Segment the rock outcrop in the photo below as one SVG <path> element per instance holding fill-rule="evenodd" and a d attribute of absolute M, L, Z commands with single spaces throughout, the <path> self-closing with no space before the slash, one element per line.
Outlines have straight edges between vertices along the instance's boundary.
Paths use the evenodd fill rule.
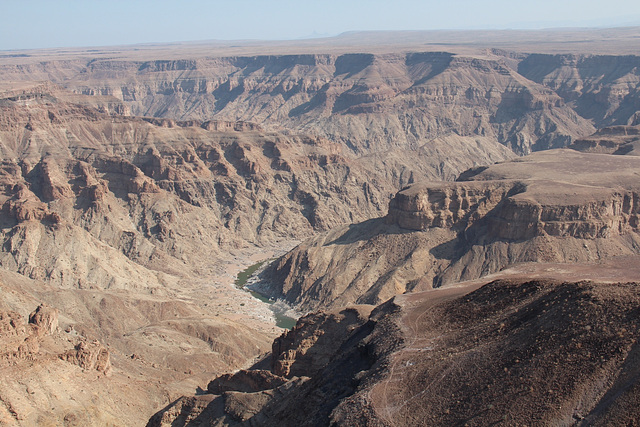
<path fill-rule="evenodd" d="M 637 149 L 640 145 L 640 126 L 614 126 L 600 129 L 590 137 L 578 139 L 571 144 L 570 148 L 584 152 L 601 153 L 627 155 L 640 155 Z"/>
<path fill-rule="evenodd" d="M 261 289 L 305 309 L 343 306 L 349 303 L 380 303 L 396 294 L 482 277 L 521 262 L 596 262 L 617 256 L 638 254 L 638 235 L 640 189 L 635 176 L 639 164 L 636 157 L 581 153 L 571 150 L 550 150 L 516 160 L 465 172 L 457 183 L 418 183 L 399 192 L 390 203 L 389 212 L 385 218 L 334 230 L 304 242 L 288 254 L 273 263 L 266 271 Z"/>
<path fill-rule="evenodd" d="M 79 424 L 94 426 L 112 423 L 115 417 L 122 417 L 122 411 L 113 403 L 106 404 L 95 400 L 93 393 L 76 393 L 90 383 L 95 391 L 103 393 L 101 397 L 120 401 L 104 382 L 105 375 L 111 375 L 110 351 L 97 340 L 90 341 L 76 333 L 64 332 L 58 327 L 58 310 L 41 303 L 29 316 L 28 322 L 19 314 L 13 311 L 0 310 L 0 369 L 3 379 L 0 389 L 0 423 L 4 425 Z M 120 389 L 120 393 L 127 393 L 126 387 Z M 121 379 L 117 377 L 118 386 L 122 387 Z M 127 415 L 123 419 L 130 420 L 134 418 Z"/>
<path fill-rule="evenodd" d="M 271 371 L 276 375 L 289 378 L 294 377 L 313 376 L 322 368 L 328 364 L 336 348 L 340 348 L 348 338 L 350 332 L 364 324 L 373 308 L 372 306 L 358 306 L 348 308 L 336 313 L 318 313 L 310 314 L 299 319 L 295 327 L 278 338 L 273 342 L 271 356 Z"/>
<path fill-rule="evenodd" d="M 95 370 L 106 375 L 111 372 L 111 364 L 109 351 L 97 341 L 89 342 L 84 340 L 76 344 L 74 348 L 59 356 L 61 359 L 77 365 L 86 370 Z"/>
<path fill-rule="evenodd" d="M 282 370 L 282 355 L 286 355 L 292 369 L 287 377 L 277 376 L 277 371 L 243 371 L 215 379 L 212 383 L 216 385 L 214 392 L 221 391 L 220 395 L 213 394 L 191 397 L 182 397 L 152 417 L 148 426 L 191 425 L 236 425 L 243 422 L 252 425 L 324 425 L 336 404 L 353 393 L 365 374 L 382 354 L 394 351 L 402 339 L 392 334 L 395 327 L 385 315 L 394 313 L 397 307 L 391 304 L 371 313 L 372 307 L 361 306 L 349 308 L 340 312 L 319 313 L 302 318 L 294 329 L 274 341 L 273 348 L 278 352 L 271 355 L 276 370 Z M 268 385 L 260 381 L 255 385 L 253 378 L 269 378 Z M 228 381 L 236 377 L 240 381 Z"/>
<path fill-rule="evenodd" d="M 219 395 L 229 391 L 234 391 L 246 393 L 253 393 L 261 391 L 274 389 L 285 383 L 286 379 L 276 373 L 265 370 L 241 370 L 233 374 L 226 374 L 216 378 L 209 383 L 207 387 L 207 393 Z"/>
<path fill-rule="evenodd" d="M 58 319 L 59 311 L 45 304 L 42 304 L 37 307 L 35 311 L 30 314 L 29 319 L 29 323 L 36 326 L 45 333 L 51 334 L 55 333 L 58 328 Z"/>
<path fill-rule="evenodd" d="M 589 158 L 570 152 L 562 153 L 550 152 L 533 158 L 494 166 L 484 170 L 466 173 L 463 181 L 438 185 L 434 183 L 415 185 L 398 193 L 390 203 L 386 222 L 410 230 L 424 230 L 436 227 L 450 229 L 463 232 L 469 236 L 482 226 L 483 236 L 475 236 L 485 240 L 520 241 L 542 236 L 567 237 L 582 239 L 592 239 L 638 232 L 640 208 L 638 202 L 640 196 L 632 172 L 635 167 L 635 159 L 624 159 L 620 162 L 610 158 Z M 616 171 L 608 171 L 614 178 L 600 179 L 599 162 L 602 168 L 611 168 Z M 550 156 L 557 156 L 570 164 L 565 168 Z M 555 174 L 557 181 L 552 182 Z"/>
<path fill-rule="evenodd" d="M 25 323 L 22 316 L 14 311 L 0 310 L 0 341 L 3 349 L 0 358 L 4 366 L 19 364 L 34 360 L 42 356 L 41 351 L 41 346 L 44 340 L 48 337 L 58 332 L 58 312 L 45 304 L 41 304 L 35 311 L 30 314 L 28 323 Z"/>

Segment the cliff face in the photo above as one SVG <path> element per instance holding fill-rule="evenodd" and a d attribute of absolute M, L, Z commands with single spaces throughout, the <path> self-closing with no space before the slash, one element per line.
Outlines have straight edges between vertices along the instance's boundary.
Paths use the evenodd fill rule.
<path fill-rule="evenodd" d="M 626 155 L 638 155 L 640 144 L 640 126 L 614 126 L 600 129 L 592 135 L 586 138 L 582 138 L 575 141 L 571 144 L 570 148 L 584 152 L 602 153 Z"/>
<path fill-rule="evenodd" d="M 370 383 L 370 377 L 384 370 L 384 359 L 403 343 L 395 322 L 399 307 L 393 303 L 370 312 L 373 307 L 352 307 L 339 311 L 313 314 L 301 318 L 295 328 L 273 342 L 274 351 L 271 356 L 274 366 L 272 371 L 260 370 L 240 371 L 232 376 L 227 375 L 214 379 L 210 384 L 209 394 L 198 396 L 184 396 L 158 412 L 150 420 L 148 426 L 192 425 L 196 426 L 213 425 L 229 426 L 242 424 L 271 426 L 280 425 L 328 425 L 338 405 L 348 399 L 364 383 Z M 377 418 L 368 408 L 357 415 L 361 422 Z M 284 366 L 293 368 L 286 373 L 281 371 Z M 360 424 L 351 422 L 344 424 L 355 425 Z"/>
<path fill-rule="evenodd" d="M 367 154 L 392 148 L 415 149 L 443 136 L 485 137 L 522 155 L 537 150 L 567 146 L 573 138 L 589 135 L 595 128 L 573 110 L 562 97 L 536 80 L 530 79 L 514 70 L 514 57 L 491 54 L 481 57 L 470 57 L 443 52 L 419 52 L 403 54 L 348 53 L 343 55 L 323 54 L 253 56 L 141 61 L 94 58 L 85 62 L 60 63 L 55 61 L 3 67 L 0 73 L 8 80 L 53 80 L 78 94 L 119 99 L 131 115 L 161 117 L 179 120 L 208 120 L 247 121 L 260 124 L 269 129 L 287 128 L 324 137 L 341 144 L 358 154 Z"/>
<path fill-rule="evenodd" d="M 373 306 L 359 306 L 345 309 L 337 313 L 316 313 L 305 316 L 298 321 L 294 329 L 285 333 L 273 341 L 271 356 L 271 372 L 276 375 L 288 378 L 305 376 L 309 377 L 313 376 L 328 364 L 335 353 L 335 349 L 343 345 L 347 340 L 351 332 L 366 323 Z"/>
<path fill-rule="evenodd" d="M 325 230 L 336 225 L 378 216 L 385 208 L 388 198 L 398 187 L 420 178 L 445 178 L 453 176 L 462 169 L 511 157 L 505 148 L 488 142 L 481 149 L 477 140 L 437 141 L 432 145 L 441 153 L 434 157 L 432 150 L 392 151 L 385 154 L 356 158 L 342 146 L 322 138 L 262 131 L 257 125 L 243 122 L 127 118 L 106 115 L 89 106 L 63 101 L 68 94 L 58 92 L 26 105 L 25 101 L 5 99 L 0 132 L 6 176 L 15 187 L 5 190 L 5 210 L 18 219 L 36 217 L 54 223 L 74 199 L 87 198 L 89 212 L 108 201 L 113 206 L 121 204 L 125 195 L 150 194 L 122 208 L 130 211 L 144 223 L 145 236 L 158 241 L 153 244 L 176 248 L 180 234 L 168 232 L 172 221 L 182 221 L 182 217 L 166 212 L 149 213 L 149 207 L 136 207 L 168 193 L 182 207 L 173 209 L 208 216 L 212 246 L 238 247 L 246 242 L 264 244 L 275 240 L 306 237 L 315 230 Z M 445 153 L 458 159 L 442 166 Z M 193 228 L 194 223 L 185 223 L 181 227 Z"/>
<path fill-rule="evenodd" d="M 417 184 L 399 192 L 395 196 L 390 202 L 386 222 L 390 224 L 396 224 L 401 228 L 409 230 L 423 230 L 435 227 L 446 229 L 466 229 L 476 221 L 483 217 L 505 199 L 525 190 L 525 186 L 519 182 L 492 182 L 488 183 L 441 183 Z"/>
<path fill-rule="evenodd" d="M 335 230 L 306 241 L 277 261 L 267 270 L 263 288 L 303 308 L 338 307 L 351 302 L 375 304 L 383 301 L 395 294 L 477 278 L 501 270 L 518 262 L 594 262 L 615 256 L 637 254 L 640 192 L 635 175 L 638 165 L 636 156 L 618 156 L 580 153 L 572 150 L 553 150 L 534 154 L 520 159 L 466 172 L 457 183 L 418 183 L 399 192 L 392 200 L 386 218 Z"/>
<path fill-rule="evenodd" d="M 563 188 L 558 183 L 548 190 L 547 183 L 506 182 L 482 182 L 445 184 L 442 188 L 437 188 L 437 184 L 414 186 L 398 193 L 390 203 L 389 212 L 385 219 L 387 223 L 397 225 L 401 228 L 411 230 L 424 230 L 437 227 L 451 229 L 469 234 L 483 226 L 482 240 L 521 241 L 541 236 L 570 237 L 581 239 L 594 239 L 638 232 L 640 208 L 638 204 L 640 194 L 633 190 L 613 189 L 606 191 L 596 188 L 590 190 L 591 199 L 562 203 L 559 199 L 563 197 L 565 191 L 582 189 L 570 185 Z M 541 203 L 539 197 L 532 199 L 535 193 L 557 198 L 553 204 Z"/>
<path fill-rule="evenodd" d="M 574 55 L 548 55 L 537 54 L 529 56 L 517 65 L 519 74 L 551 89 L 571 105 L 580 116 L 592 120 L 597 128 L 614 125 L 640 125 L 638 110 L 640 103 L 640 93 L 638 89 L 640 78 L 637 71 L 640 64 L 640 58 L 636 56 Z"/>

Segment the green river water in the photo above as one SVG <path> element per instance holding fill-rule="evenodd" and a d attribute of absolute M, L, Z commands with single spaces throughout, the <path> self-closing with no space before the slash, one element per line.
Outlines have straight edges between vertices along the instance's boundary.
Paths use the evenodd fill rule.
<path fill-rule="evenodd" d="M 297 319 L 288 316 L 274 307 L 274 301 L 252 290 L 245 288 L 245 286 L 248 280 L 266 261 L 262 261 L 255 264 L 238 273 L 235 283 L 235 286 L 248 292 L 253 296 L 261 301 L 270 305 L 270 307 L 274 314 L 276 321 L 276 326 L 290 330 L 295 326 Z"/>

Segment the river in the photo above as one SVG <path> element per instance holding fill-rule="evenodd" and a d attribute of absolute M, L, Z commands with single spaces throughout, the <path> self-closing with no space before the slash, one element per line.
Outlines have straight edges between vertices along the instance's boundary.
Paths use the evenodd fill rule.
<path fill-rule="evenodd" d="M 276 321 L 276 326 L 281 328 L 290 330 L 295 326 L 297 319 L 286 314 L 291 308 L 283 302 L 279 301 L 275 301 L 259 293 L 245 287 L 249 279 L 268 261 L 262 261 L 252 265 L 238 273 L 235 282 L 236 287 L 237 287 L 248 292 L 254 297 L 263 302 L 269 304 L 269 307 L 274 314 Z"/>

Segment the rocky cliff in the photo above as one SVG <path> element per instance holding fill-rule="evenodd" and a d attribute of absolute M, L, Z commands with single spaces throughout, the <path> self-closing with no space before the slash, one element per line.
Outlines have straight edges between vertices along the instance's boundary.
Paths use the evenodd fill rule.
<path fill-rule="evenodd" d="M 466 138 L 482 137 L 523 154 L 536 150 L 567 146 L 574 138 L 589 135 L 594 129 L 590 122 L 574 111 L 570 99 L 562 97 L 528 70 L 527 63 L 536 61 L 534 57 L 519 68 L 518 61 L 527 61 L 528 55 L 507 54 L 496 50 L 477 55 L 461 55 L 445 52 L 314 54 L 212 57 L 150 60 L 91 58 L 60 62 L 50 60 L 36 63 L 29 57 L 24 64 L 6 65 L 0 71 L 5 80 L 53 80 L 78 94 L 119 99 L 130 115 L 162 117 L 179 120 L 202 120 L 250 121 L 274 130 L 286 128 L 323 137 L 340 144 L 359 155 L 397 149 L 430 148 L 431 141 L 450 136 Z M 609 67 L 603 71 L 611 79 L 616 80 L 615 71 Z"/>
<path fill-rule="evenodd" d="M 0 131 L 6 174 L 16 188 L 7 188 L 5 210 L 16 219 L 35 218 L 56 222 L 61 212 L 52 212 L 50 208 L 81 197 L 86 198 L 89 211 L 116 195 L 114 202 L 138 193 L 154 194 L 152 198 L 170 194 L 181 206 L 178 210 L 211 217 L 208 245 L 237 246 L 244 242 L 263 243 L 285 238 L 299 238 L 336 225 L 377 216 L 386 206 L 388 195 L 414 179 L 448 177 L 462 169 L 511 157 L 504 148 L 492 147 L 478 148 L 476 140 L 435 142 L 434 147 L 443 154 L 431 159 L 432 150 L 398 151 L 355 159 L 340 145 L 318 137 L 263 132 L 255 125 L 243 122 L 205 121 L 178 121 L 166 119 L 135 118 L 106 115 L 91 107 L 65 101 L 68 94 L 56 90 L 45 99 L 30 102 L 6 99 Z M 146 208 L 135 213 L 144 224 L 145 234 L 164 247 L 178 247 L 179 235 L 168 230 L 172 221 L 182 221 L 184 215 L 176 216 L 166 212 L 150 213 Z M 459 158 L 445 166 L 439 166 L 447 150 Z M 194 227 L 186 221 L 181 227 Z M 39 200 L 50 206 L 38 205 Z"/>
<path fill-rule="evenodd" d="M 627 155 L 638 155 L 638 148 L 640 145 L 640 126 L 614 126 L 600 129 L 592 135 L 586 138 L 582 138 L 575 141 L 571 144 L 570 148 L 580 151 L 587 152 Z"/>
<path fill-rule="evenodd" d="M 640 77 L 637 70 L 640 63 L 640 57 L 633 55 L 574 55 L 570 54 L 554 55 L 535 54 L 529 56 L 518 64 L 518 73 L 527 78 L 553 90 L 581 116 L 592 121 L 598 128 L 614 125 L 640 125 L 640 115 L 637 110 L 640 105 L 640 95 L 638 88 Z"/>
<path fill-rule="evenodd" d="M 418 183 L 401 191 L 391 200 L 388 214 L 384 218 L 333 230 L 304 242 L 288 254 L 273 263 L 266 271 L 261 290 L 283 298 L 305 309 L 340 306 L 350 303 L 379 303 L 398 293 L 435 287 L 463 280 L 475 279 L 521 262 L 595 262 L 616 256 L 638 254 L 639 191 L 636 175 L 639 165 L 635 156 L 621 156 L 580 153 L 572 150 L 550 150 L 516 160 L 465 172 L 456 183 Z"/>
<path fill-rule="evenodd" d="M 563 282 L 519 279 L 468 284 L 399 296 L 374 309 L 368 317 L 346 322 L 326 322 L 327 318 L 345 316 L 348 310 L 313 315 L 321 322 L 309 322 L 313 316 L 303 318 L 294 329 L 274 342 L 273 359 L 288 354 L 305 361 L 298 377 L 284 378 L 264 370 L 244 371 L 214 380 L 216 387 L 208 394 L 180 399 L 150 418 L 149 426 L 320 425 L 455 425 L 466 423 L 480 426 L 523 423 L 597 425 L 632 423 L 638 415 L 637 346 L 635 338 L 639 324 L 635 313 L 639 296 L 637 283 Z M 308 337 L 320 335 L 320 339 L 309 344 Z M 269 378 L 270 382 L 256 383 L 255 378 Z"/>

